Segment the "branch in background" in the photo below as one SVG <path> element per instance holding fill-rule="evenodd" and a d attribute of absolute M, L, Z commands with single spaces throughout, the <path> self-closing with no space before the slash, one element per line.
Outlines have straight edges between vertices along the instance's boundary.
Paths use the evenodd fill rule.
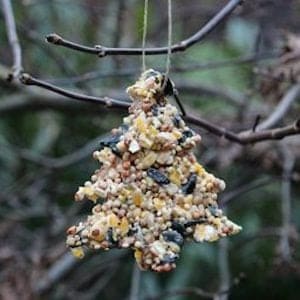
<path fill-rule="evenodd" d="M 94 151 L 98 148 L 100 140 L 105 137 L 102 135 L 90 141 L 85 145 L 77 150 L 71 153 L 58 158 L 53 158 L 42 155 L 36 153 L 31 150 L 23 149 L 22 150 L 16 149 L 18 153 L 22 158 L 51 169 L 58 169 L 66 167 L 77 163 L 89 156 Z"/>
<path fill-rule="evenodd" d="M 278 140 L 290 135 L 300 134 L 300 119 L 295 121 L 294 124 L 285 127 L 262 131 L 254 132 L 245 131 L 238 134 L 212 123 L 198 116 L 194 116 L 188 113 L 183 117 L 185 121 L 203 128 L 216 135 L 227 139 L 230 141 L 243 145 L 255 143 L 267 140 Z M 34 85 L 51 91 L 64 96 L 77 100 L 99 104 L 110 108 L 127 109 L 131 103 L 106 97 L 99 97 L 89 96 L 69 91 L 35 78 L 25 73 L 23 73 L 20 79 L 23 84 L 28 85 Z"/>
<path fill-rule="evenodd" d="M 196 72 L 213 69 L 229 67 L 235 67 L 236 65 L 243 64 L 254 63 L 258 61 L 263 60 L 272 59 L 278 56 L 278 54 L 274 53 L 259 54 L 261 55 L 254 54 L 225 60 L 215 61 L 210 61 L 202 63 L 191 63 L 180 66 L 171 66 L 172 73 L 183 73 Z M 87 81 L 91 81 L 99 79 L 117 77 L 133 77 L 140 72 L 140 68 L 136 67 L 134 68 L 119 69 L 118 71 L 107 71 L 105 72 L 97 70 L 91 71 L 77 76 L 51 79 L 51 83 L 64 85 L 68 85 Z M 165 72 L 160 66 L 155 66 L 154 69 L 161 72 Z"/>
<path fill-rule="evenodd" d="M 140 299 L 139 295 L 141 276 L 141 271 L 137 265 L 136 262 L 134 262 L 131 279 L 131 286 L 130 291 L 129 300 L 138 300 Z"/>
<path fill-rule="evenodd" d="M 52 265 L 44 277 L 40 278 L 40 280 L 36 282 L 35 291 L 39 294 L 43 293 L 49 289 L 55 284 L 62 278 L 68 274 L 76 265 L 80 263 L 71 253 L 67 252 Z"/>
<path fill-rule="evenodd" d="M 7 81 L 11 81 L 16 78 L 20 75 L 23 69 L 22 64 L 22 53 L 18 38 L 18 36 L 16 30 L 15 20 L 12 8 L 11 1 L 9 0 L 2 0 L 3 11 L 5 20 L 7 34 L 10 45 L 12 49 L 13 57 L 13 63 L 12 72 L 8 74 Z"/>
<path fill-rule="evenodd" d="M 103 57 L 109 55 L 141 55 L 144 53 L 147 55 L 155 55 L 164 54 L 168 53 L 168 47 L 148 48 L 144 49 L 140 48 L 110 48 L 99 45 L 94 47 L 90 47 L 82 45 L 69 41 L 54 33 L 47 35 L 46 40 L 50 43 L 68 48 L 82 52 L 98 55 L 99 57 Z M 242 0 L 231 0 L 228 4 L 223 7 L 216 15 L 203 26 L 200 30 L 190 37 L 176 44 L 172 45 L 171 50 L 172 53 L 185 51 L 188 48 L 201 41 L 220 23 L 239 5 L 244 1 Z"/>
<path fill-rule="evenodd" d="M 274 178 L 270 177 L 265 177 L 263 178 L 259 178 L 253 181 L 243 185 L 239 184 L 239 185 L 236 189 L 226 192 L 222 195 L 221 196 L 219 203 L 221 207 L 225 207 L 229 202 L 241 195 L 260 188 L 265 186 L 271 183 L 274 183 Z"/>
<path fill-rule="evenodd" d="M 282 227 L 280 241 L 280 250 L 281 258 L 286 262 L 291 262 L 292 257 L 291 256 L 291 251 L 289 239 L 290 235 L 291 223 L 291 200 L 292 202 L 291 195 L 291 178 L 295 163 L 295 158 L 287 146 L 283 142 L 281 149 L 283 160 L 282 180 L 281 187 L 281 201 L 282 223 Z"/>
<path fill-rule="evenodd" d="M 196 287 L 187 287 L 179 289 L 175 289 L 168 291 L 163 292 L 160 294 L 156 296 L 149 296 L 144 299 L 146 300 L 157 300 L 164 299 L 169 297 L 178 296 L 199 296 L 205 299 L 210 299 L 214 300 L 219 299 L 222 295 L 229 294 L 234 287 L 240 284 L 241 280 L 243 280 L 245 277 L 244 273 L 240 273 L 232 282 L 229 286 L 228 289 L 220 291 L 221 292 L 212 293 L 214 292 L 208 292 L 200 288 Z"/>
<path fill-rule="evenodd" d="M 200 288 L 196 287 L 185 287 L 187 288 L 175 289 L 168 291 L 163 292 L 156 296 L 149 296 L 144 299 L 147 300 L 156 300 L 165 299 L 169 297 L 180 296 L 197 296 L 201 297 L 205 299 L 214 299 L 215 294 L 213 293 L 208 292 Z"/>
<path fill-rule="evenodd" d="M 275 108 L 271 115 L 263 122 L 256 127 L 256 129 L 261 130 L 267 129 L 271 128 L 279 123 L 284 117 L 287 113 L 294 101 L 298 99 L 296 98 L 299 97 L 300 93 L 300 85 L 298 84 L 299 85 L 294 85 L 289 89 Z"/>
<path fill-rule="evenodd" d="M 237 106 L 243 106 L 247 100 L 246 96 L 244 94 L 234 91 L 231 90 L 227 88 L 223 88 L 219 86 L 218 87 L 214 87 L 211 85 L 204 85 L 199 83 L 195 84 L 191 84 L 191 83 L 185 81 L 181 81 L 180 84 L 176 85 L 176 87 L 178 90 L 188 94 L 191 95 L 199 96 L 199 94 L 203 95 L 208 95 L 208 96 L 221 98 L 227 101 L 231 104 Z"/>
<path fill-rule="evenodd" d="M 243 247 L 247 247 L 247 244 L 252 243 L 254 240 L 261 239 L 265 240 L 266 238 L 275 239 L 282 237 L 281 236 L 282 228 L 280 227 L 267 227 L 261 229 L 254 233 L 252 233 L 244 234 L 242 238 L 233 245 L 233 250 L 231 251 L 241 251 Z M 289 231 L 289 238 L 293 239 L 294 237 L 291 231 Z"/>
<path fill-rule="evenodd" d="M 220 294 L 218 298 L 216 299 L 221 300 L 227 300 L 229 295 L 230 289 L 230 280 L 231 274 L 230 276 L 229 259 L 228 239 L 221 239 L 218 244 L 218 259 L 219 279 L 219 288 Z M 228 293 L 222 293 L 222 291 L 228 291 Z"/>

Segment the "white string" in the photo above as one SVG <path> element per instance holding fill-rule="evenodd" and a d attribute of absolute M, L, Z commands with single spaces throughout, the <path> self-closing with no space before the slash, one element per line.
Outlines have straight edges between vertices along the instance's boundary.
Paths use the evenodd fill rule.
<path fill-rule="evenodd" d="M 170 69 L 171 61 L 172 43 L 172 0 L 168 0 L 168 49 L 166 61 L 166 73 L 165 71 L 166 77 L 167 77 L 169 73 Z"/>
<path fill-rule="evenodd" d="M 143 29 L 142 46 L 142 50 L 143 48 L 142 55 L 142 71 L 144 72 L 146 69 L 146 62 L 145 47 L 146 41 L 147 29 L 148 11 L 148 0 L 144 0 L 144 12 L 143 25 Z"/>

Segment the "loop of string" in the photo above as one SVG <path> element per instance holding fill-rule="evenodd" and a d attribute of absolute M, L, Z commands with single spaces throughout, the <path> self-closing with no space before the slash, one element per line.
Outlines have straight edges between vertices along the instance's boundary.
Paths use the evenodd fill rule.
<path fill-rule="evenodd" d="M 146 62 L 145 47 L 146 41 L 147 29 L 148 11 L 148 0 L 144 0 L 144 10 L 143 27 L 142 45 L 143 52 L 142 50 L 142 65 L 143 73 L 146 69 Z"/>

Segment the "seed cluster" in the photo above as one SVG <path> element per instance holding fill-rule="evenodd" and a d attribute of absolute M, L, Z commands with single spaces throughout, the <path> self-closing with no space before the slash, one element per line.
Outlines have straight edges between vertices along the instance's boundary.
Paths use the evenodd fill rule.
<path fill-rule="evenodd" d="M 101 141 L 99 150 L 94 152 L 94 158 L 100 162 L 100 167 L 84 185 L 79 188 L 75 196 L 76 200 L 90 199 L 95 202 L 92 212 L 85 221 L 67 229 L 67 243 L 76 257 L 84 257 L 83 246 L 94 249 L 132 248 L 137 262 L 141 268 L 162 272 L 169 271 L 176 267 L 175 263 L 185 240 L 195 240 L 196 242 L 211 241 L 239 232 L 241 227 L 228 220 L 217 204 L 217 193 L 225 189 L 225 182 L 206 172 L 197 161 L 192 150 L 202 138 L 187 126 L 175 107 L 168 103 L 163 92 L 164 75 L 148 69 L 135 84 L 127 89 L 133 101 L 129 113 L 120 127 L 112 130 L 112 135 Z"/>

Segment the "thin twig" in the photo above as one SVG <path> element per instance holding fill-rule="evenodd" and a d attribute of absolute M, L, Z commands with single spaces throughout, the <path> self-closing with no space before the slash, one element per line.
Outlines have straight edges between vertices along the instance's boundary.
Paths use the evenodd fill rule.
<path fill-rule="evenodd" d="M 183 117 L 185 121 L 203 128 L 216 135 L 227 139 L 230 141 L 243 145 L 255 143 L 267 140 L 278 140 L 290 135 L 300 134 L 300 119 L 296 120 L 294 124 L 280 128 L 255 132 L 247 131 L 239 133 L 235 133 L 212 123 L 198 116 L 194 116 L 190 114 L 187 114 Z M 24 72 L 21 77 L 21 82 L 26 85 L 34 85 L 51 91 L 64 96 L 77 100 L 99 104 L 110 108 L 127 109 L 131 103 L 106 97 L 99 97 L 89 96 L 69 91 L 35 78 Z"/>
<path fill-rule="evenodd" d="M 35 291 L 40 294 L 48 290 L 49 289 L 57 282 L 75 267 L 80 262 L 74 258 L 71 254 L 72 253 L 67 252 L 56 262 L 49 269 L 46 275 L 39 280 L 36 284 Z"/>
<path fill-rule="evenodd" d="M 178 93 L 176 89 L 174 94 L 175 95 L 173 95 L 176 102 L 182 114 L 182 116 L 186 116 L 186 112 L 184 107 L 178 95 Z"/>
<path fill-rule="evenodd" d="M 39 80 L 26 73 L 23 73 L 20 78 L 21 82 L 26 85 L 31 85 L 38 86 L 45 89 L 49 90 L 61 95 L 74 99 L 92 103 L 97 103 L 105 106 L 108 107 L 114 108 L 115 107 L 122 108 L 126 108 L 130 105 L 128 103 L 107 97 L 101 97 L 89 96 L 82 94 L 65 90 L 56 86 L 41 80 Z"/>
<path fill-rule="evenodd" d="M 222 194 L 221 197 L 219 201 L 219 205 L 222 207 L 226 206 L 229 202 L 241 195 L 260 188 L 265 186 L 271 183 L 274 183 L 274 178 L 270 177 L 263 177 L 242 185 L 240 185 L 235 189 L 231 191 L 225 192 L 223 196 Z"/>
<path fill-rule="evenodd" d="M 130 291 L 129 300 L 139 300 L 140 278 L 141 280 L 141 271 L 137 265 L 138 264 L 134 263 L 133 270 L 132 269 L 131 283 L 131 287 Z"/>
<path fill-rule="evenodd" d="M 292 203 L 291 194 L 291 176 L 294 166 L 295 162 L 295 158 L 287 146 L 283 143 L 281 147 L 281 150 L 283 158 L 282 182 L 281 187 L 281 201 L 282 223 L 282 227 L 280 241 L 280 251 L 282 259 L 286 262 L 290 262 L 292 258 L 291 255 L 291 251 L 289 239 L 289 234 L 291 226 L 291 216 L 292 212 L 291 201 Z"/>
<path fill-rule="evenodd" d="M 205 299 L 213 299 L 215 294 L 213 293 L 208 292 L 200 288 L 196 287 L 184 287 L 186 288 L 177 289 L 173 289 L 169 291 L 166 291 L 156 296 L 150 296 L 145 298 L 145 300 L 155 300 L 166 299 L 167 297 L 182 296 L 190 296 L 194 295 L 195 296 L 199 296 Z"/>
<path fill-rule="evenodd" d="M 49 157 L 36 153 L 31 150 L 25 149 L 20 150 L 16 150 L 22 158 L 51 169 L 57 169 L 64 168 L 71 165 L 75 164 L 81 161 L 90 155 L 94 151 L 96 150 L 99 145 L 99 141 L 105 137 L 102 135 L 90 141 L 82 147 L 73 152 L 57 158 Z"/>
<path fill-rule="evenodd" d="M 9 42 L 12 49 L 13 57 L 13 63 L 12 72 L 8 75 L 7 80 L 11 81 L 16 78 L 20 75 L 23 69 L 22 64 L 22 53 L 21 48 L 16 30 L 15 20 L 12 7 L 11 2 L 10 0 L 2 0 L 3 11 L 6 25 L 6 29 Z"/>
<path fill-rule="evenodd" d="M 286 93 L 276 107 L 272 113 L 266 120 L 257 126 L 257 130 L 262 130 L 271 128 L 279 123 L 287 113 L 293 103 L 300 95 L 300 86 L 299 84 L 297 85 L 293 85 Z"/>
<path fill-rule="evenodd" d="M 102 57 L 109 55 L 141 55 L 145 52 L 145 55 L 155 55 L 164 54 L 168 53 L 168 47 L 146 48 L 111 48 L 100 45 L 94 47 L 90 47 L 86 46 L 76 43 L 70 41 L 63 38 L 57 34 L 53 33 L 46 36 L 46 41 L 50 43 L 68 48 L 82 52 L 93 54 Z M 183 52 L 188 48 L 201 41 L 220 23 L 239 5 L 244 1 L 242 0 L 231 0 L 211 19 L 203 26 L 200 30 L 190 37 L 178 43 L 171 46 L 171 52 Z"/>
<path fill-rule="evenodd" d="M 215 299 L 222 300 L 227 300 L 229 295 L 228 295 L 230 290 L 230 278 L 229 257 L 228 240 L 224 238 L 219 241 L 218 246 L 218 261 L 219 275 L 220 279 L 219 280 L 219 291 L 223 291 L 227 290 L 229 292 L 228 293 L 224 293 L 216 296 Z"/>
<path fill-rule="evenodd" d="M 249 55 L 225 60 L 204 62 L 205 63 L 191 63 L 180 66 L 172 66 L 172 73 L 179 73 L 198 72 L 213 69 L 231 67 L 235 67 L 236 65 L 243 64 L 254 63 L 262 60 L 273 59 L 279 55 L 272 53 L 264 53 L 266 54 L 254 55 Z M 91 81 L 96 80 L 101 78 L 122 77 L 133 77 L 139 72 L 139 68 L 128 68 L 115 71 L 107 71 L 105 72 L 97 70 L 92 71 L 76 76 L 72 77 L 56 78 L 51 80 L 52 83 L 59 84 L 73 84 L 79 82 Z M 163 68 L 157 66 L 153 68 L 158 71 L 163 72 Z"/>

